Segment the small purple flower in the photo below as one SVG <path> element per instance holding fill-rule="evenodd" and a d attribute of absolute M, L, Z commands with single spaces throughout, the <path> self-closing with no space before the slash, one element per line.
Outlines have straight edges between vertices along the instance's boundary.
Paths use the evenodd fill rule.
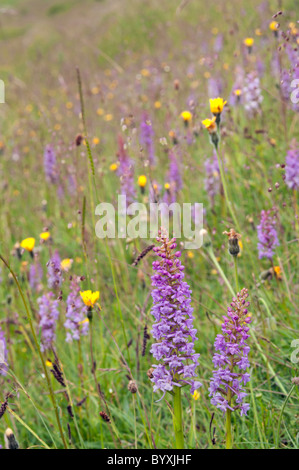
<path fill-rule="evenodd" d="M 278 235 L 275 227 L 277 222 L 276 217 L 276 212 L 274 208 L 267 211 L 261 211 L 261 215 L 260 224 L 257 226 L 258 242 L 259 259 L 266 258 L 272 259 L 274 254 L 274 250 L 276 246 L 279 246 Z"/>
<path fill-rule="evenodd" d="M 213 156 L 205 161 L 206 177 L 204 181 L 205 189 L 210 199 L 212 207 L 214 206 L 214 200 L 216 195 L 220 192 L 221 188 L 221 183 L 219 167 L 217 156 L 215 151 Z"/>
<path fill-rule="evenodd" d="M 242 98 L 244 103 L 244 107 L 250 117 L 257 115 L 261 110 L 261 104 L 263 100 L 263 97 L 261 93 L 260 82 L 258 77 L 255 72 L 252 72 L 247 75 L 245 79 L 245 83 L 244 87 L 242 91 Z"/>
<path fill-rule="evenodd" d="M 143 147 L 145 151 L 146 156 L 149 162 L 150 166 L 154 166 L 155 165 L 155 161 L 154 138 L 154 133 L 153 129 L 152 124 L 149 120 L 146 114 L 144 114 L 143 117 L 140 127 L 140 143 Z"/>
<path fill-rule="evenodd" d="M 193 326 L 193 309 L 191 305 L 191 290 L 184 280 L 184 267 L 179 259 L 181 255 L 180 251 L 175 251 L 176 245 L 175 239 L 170 239 L 160 233 L 156 241 L 161 242 L 161 247 L 155 247 L 154 250 L 161 259 L 153 262 L 153 269 L 156 273 L 152 277 L 153 292 L 152 290 L 153 306 L 151 312 L 155 319 L 152 329 L 152 336 L 158 341 L 151 346 L 151 352 L 156 360 L 162 363 L 153 366 L 153 374 L 154 392 L 161 390 L 164 396 L 167 391 L 172 391 L 174 386 L 182 386 L 188 383 L 191 387 L 191 394 L 202 384 L 195 380 L 199 354 L 195 353 L 194 346 L 197 331 Z"/>
<path fill-rule="evenodd" d="M 80 289 L 78 281 L 76 278 L 73 278 L 71 284 L 71 289 L 66 302 L 67 306 L 66 311 L 66 316 L 67 320 L 64 324 L 65 328 L 68 330 L 66 340 L 67 342 L 71 342 L 74 340 L 79 340 L 81 336 L 87 335 L 89 330 L 89 323 L 86 318 L 87 312 L 87 308 L 85 304 L 84 304 L 80 295 Z"/>
<path fill-rule="evenodd" d="M 7 372 L 7 361 L 8 353 L 7 349 L 5 336 L 3 331 L 0 326 L 0 375 L 5 376 Z"/>
<path fill-rule="evenodd" d="M 297 142 L 294 139 L 291 144 L 290 148 L 287 153 L 286 159 L 285 174 L 285 181 L 288 187 L 292 189 L 299 190 L 299 147 Z"/>
<path fill-rule="evenodd" d="M 55 297 L 53 292 L 49 292 L 38 299 L 39 307 L 39 311 L 40 321 L 39 326 L 41 330 L 41 348 L 42 352 L 51 349 L 56 338 L 56 328 L 57 320 L 59 316 L 59 311 L 58 309 L 59 305 L 59 301 Z"/>
<path fill-rule="evenodd" d="M 29 273 L 29 282 L 31 289 L 36 291 L 40 291 L 42 286 L 43 271 L 42 267 L 40 263 L 36 261 L 30 266 Z"/>
<path fill-rule="evenodd" d="M 169 162 L 170 160 L 168 175 L 167 177 L 168 179 L 167 183 L 170 185 L 170 189 L 165 191 L 163 201 L 169 204 L 176 202 L 178 193 L 182 188 L 183 184 L 181 174 L 181 172 L 177 157 L 172 149 L 169 153 Z"/>
<path fill-rule="evenodd" d="M 52 289 L 56 289 L 61 286 L 63 279 L 61 269 L 61 259 L 57 250 L 56 250 L 54 254 L 47 264 L 48 287 Z"/>
<path fill-rule="evenodd" d="M 136 199 L 136 193 L 134 185 L 134 163 L 132 159 L 128 156 L 123 139 L 119 136 L 118 143 L 118 150 L 119 166 L 117 172 L 120 177 L 121 189 L 121 194 L 126 196 L 127 205 L 131 204 Z"/>
<path fill-rule="evenodd" d="M 45 176 L 47 181 L 52 184 L 57 184 L 58 180 L 58 174 L 56 158 L 55 152 L 52 146 L 51 145 L 47 145 L 44 152 L 44 166 Z"/>
<path fill-rule="evenodd" d="M 227 310 L 227 315 L 223 316 L 222 333 L 217 335 L 214 345 L 217 352 L 214 354 L 213 361 L 215 369 L 210 384 L 209 390 L 211 399 L 211 403 L 225 413 L 229 409 L 234 411 L 239 409 L 241 416 L 246 415 L 250 405 L 243 401 L 247 395 L 245 391 L 244 387 L 250 379 L 249 373 L 244 371 L 250 367 L 248 359 L 250 348 L 245 341 L 249 338 L 249 324 L 251 320 L 247 309 L 249 305 L 247 301 L 248 293 L 247 289 L 243 289 L 233 300 Z"/>

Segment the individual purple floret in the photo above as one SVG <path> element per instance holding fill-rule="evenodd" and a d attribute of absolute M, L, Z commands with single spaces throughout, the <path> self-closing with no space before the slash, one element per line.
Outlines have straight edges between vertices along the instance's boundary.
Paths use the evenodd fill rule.
<path fill-rule="evenodd" d="M 289 152 L 288 150 L 286 158 L 285 175 L 285 181 L 288 187 L 295 190 L 299 190 L 299 147 L 297 141 L 293 140 L 290 147 Z"/>
<path fill-rule="evenodd" d="M 30 266 L 29 273 L 29 282 L 31 289 L 37 291 L 41 290 L 42 283 L 43 271 L 42 267 L 40 263 L 36 261 Z"/>
<path fill-rule="evenodd" d="M 126 201 L 127 205 L 131 204 L 136 199 L 136 193 L 134 185 L 134 162 L 130 158 L 127 153 L 125 147 L 122 137 L 119 137 L 118 142 L 118 151 L 119 165 L 117 173 L 120 177 L 121 189 L 121 194 L 126 196 Z"/>
<path fill-rule="evenodd" d="M 3 331 L 0 326 L 0 375 L 1 375 L 5 376 L 7 372 L 7 361 L 8 353 L 7 349 L 5 336 Z"/>
<path fill-rule="evenodd" d="M 63 279 L 61 269 L 61 259 L 57 250 L 56 250 L 54 254 L 47 264 L 47 265 L 48 288 L 55 289 L 61 286 Z"/>
<path fill-rule="evenodd" d="M 266 258 L 272 259 L 274 254 L 274 250 L 276 246 L 279 246 L 279 243 L 276 228 L 276 211 L 273 209 L 266 211 L 261 211 L 261 215 L 260 224 L 257 226 L 258 242 L 259 259 Z"/>
<path fill-rule="evenodd" d="M 70 331 L 67 331 L 66 341 L 71 342 L 74 340 L 79 340 L 81 336 L 87 335 L 89 330 L 89 322 L 87 318 L 87 306 L 84 304 L 80 295 L 80 289 L 79 284 L 77 278 L 73 278 L 71 284 L 70 292 L 67 298 L 66 316 L 67 320 L 64 324 L 65 328 Z"/>
<path fill-rule="evenodd" d="M 221 188 L 221 183 L 219 167 L 217 156 L 216 152 L 214 152 L 213 156 L 205 161 L 206 177 L 204 181 L 205 189 L 210 199 L 212 207 L 214 206 L 214 200 L 216 195 L 220 192 Z"/>
<path fill-rule="evenodd" d="M 44 152 L 44 168 L 46 180 L 50 183 L 55 184 L 57 184 L 58 180 L 58 175 L 56 157 L 55 152 L 52 146 L 51 145 L 47 145 Z"/>
<path fill-rule="evenodd" d="M 140 127 L 140 143 L 144 149 L 145 150 L 145 154 L 149 162 L 150 166 L 154 166 L 155 165 L 155 161 L 154 138 L 154 133 L 153 129 L 152 124 L 149 120 L 146 114 L 144 114 Z"/>
<path fill-rule="evenodd" d="M 164 396 L 167 391 L 172 391 L 174 386 L 182 386 L 188 383 L 191 387 L 191 394 L 202 384 L 194 379 L 197 375 L 196 370 L 200 354 L 195 353 L 194 346 L 197 331 L 193 326 L 193 309 L 191 305 L 191 290 L 184 280 L 184 267 L 179 259 L 181 253 L 175 250 L 176 246 L 175 239 L 170 239 L 160 232 L 157 240 L 162 245 L 154 248 L 155 253 L 162 259 L 153 262 L 153 269 L 155 273 L 152 277 L 152 290 L 153 306 L 151 312 L 155 319 L 152 329 L 152 336 L 158 341 L 151 346 L 151 353 L 160 364 L 153 365 L 152 381 L 154 385 L 154 392 L 161 390 Z"/>
<path fill-rule="evenodd" d="M 223 316 L 222 333 L 217 335 L 214 345 L 217 352 L 214 354 L 213 361 L 215 369 L 210 384 L 209 390 L 211 399 L 211 403 L 225 413 L 229 409 L 233 411 L 240 410 L 241 416 L 246 414 L 250 407 L 244 400 L 247 395 L 245 391 L 244 387 L 250 379 L 250 375 L 246 370 L 250 365 L 248 359 L 250 348 L 245 341 L 249 338 L 249 325 L 251 318 L 248 314 L 248 310 L 249 302 L 247 302 L 248 294 L 248 290 L 244 288 L 237 296 L 233 298 L 231 303 L 227 310 L 227 315 Z"/>
<path fill-rule="evenodd" d="M 59 316 L 59 311 L 58 309 L 59 305 L 59 301 L 55 297 L 54 293 L 49 292 L 38 299 L 39 307 L 39 311 L 40 321 L 39 326 L 41 330 L 41 348 L 42 352 L 52 348 L 54 341 L 55 343 L 56 335 L 55 333 L 57 320 Z"/>

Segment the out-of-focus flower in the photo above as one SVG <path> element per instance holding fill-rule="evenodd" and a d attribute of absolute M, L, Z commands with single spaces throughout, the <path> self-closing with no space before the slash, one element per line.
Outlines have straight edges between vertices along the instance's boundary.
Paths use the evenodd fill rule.
<path fill-rule="evenodd" d="M 45 231 L 45 232 L 40 233 L 40 235 L 39 235 L 41 240 L 46 241 L 51 237 L 51 235 L 49 231 Z"/>
<path fill-rule="evenodd" d="M 43 274 L 43 270 L 41 265 L 39 262 L 35 261 L 30 267 L 29 272 L 29 283 L 32 290 L 40 291 L 42 286 L 41 286 Z"/>
<path fill-rule="evenodd" d="M 52 184 L 57 184 L 58 180 L 58 171 L 57 166 L 56 155 L 52 146 L 51 145 L 47 145 L 44 152 L 44 166 L 45 176 L 47 181 Z"/>
<path fill-rule="evenodd" d="M 32 252 L 34 248 L 35 244 L 35 238 L 31 237 L 24 239 L 20 244 L 21 248 L 22 248 L 28 251 L 28 252 Z"/>
<path fill-rule="evenodd" d="M 220 192 L 221 186 L 221 181 L 218 161 L 217 156 L 215 152 L 213 152 L 213 156 L 207 159 L 204 164 L 206 173 L 206 176 L 204 180 L 204 185 L 211 202 L 212 208 L 214 205 L 215 196 Z"/>
<path fill-rule="evenodd" d="M 261 213 L 260 223 L 257 227 L 258 239 L 258 243 L 259 259 L 266 258 L 272 259 L 274 254 L 274 250 L 276 246 L 279 246 L 279 243 L 276 228 L 276 213 L 273 209 L 266 211 L 264 209 Z"/>
<path fill-rule="evenodd" d="M 248 359 L 250 348 L 245 341 L 249 338 L 249 327 L 248 325 L 251 321 L 251 317 L 248 313 L 247 307 L 249 306 L 247 289 L 243 289 L 233 300 L 227 310 L 227 315 L 223 317 L 224 321 L 222 325 L 222 334 L 218 334 L 214 342 L 215 349 L 220 352 L 214 354 L 213 361 L 215 369 L 210 384 L 209 391 L 212 398 L 211 403 L 225 413 L 229 409 L 232 411 L 240 410 L 241 416 L 246 415 L 250 407 L 244 400 L 247 395 L 245 391 L 244 387 L 250 379 L 250 374 L 246 370 L 250 365 Z"/>
<path fill-rule="evenodd" d="M 61 259 L 57 250 L 56 250 L 54 254 L 47 264 L 47 268 L 48 286 L 52 289 L 56 289 L 61 286 L 63 280 L 61 270 Z"/>
<path fill-rule="evenodd" d="M 263 97 L 261 93 L 260 81 L 255 72 L 251 72 L 246 76 L 245 83 L 243 89 L 243 100 L 245 109 L 248 113 L 250 117 L 252 117 L 259 113 L 261 109 L 261 104 L 263 100 Z"/>
<path fill-rule="evenodd" d="M 195 390 L 192 396 L 193 396 L 194 400 L 197 401 L 200 397 L 200 392 L 199 394 L 198 390 Z"/>
<path fill-rule="evenodd" d="M 187 282 L 183 281 L 184 277 L 184 267 L 179 259 L 182 253 L 174 251 L 176 247 L 175 239 L 169 240 L 167 236 L 160 233 L 157 240 L 162 245 L 153 249 L 160 258 L 160 261 L 153 261 L 153 269 L 156 273 L 152 277 L 152 284 L 153 288 L 152 295 L 154 303 L 151 312 L 155 319 L 152 329 L 152 335 L 157 341 L 151 348 L 151 352 L 156 360 L 161 361 L 159 365 L 154 365 L 151 380 L 154 384 L 154 392 L 159 390 L 163 392 L 163 398 L 167 391 L 172 391 L 175 386 L 182 386 L 188 383 L 191 387 L 190 391 L 192 395 L 202 384 L 194 379 L 197 377 L 196 368 L 198 364 L 199 354 L 195 353 L 194 346 L 197 331 L 193 326 L 193 309 L 191 305 L 191 292 Z"/>
<path fill-rule="evenodd" d="M 203 120 L 202 123 L 206 129 L 207 129 L 209 133 L 212 133 L 217 132 L 217 126 L 215 122 L 216 121 L 216 117 L 211 118 L 213 119 L 206 118 L 208 119 Z"/>
<path fill-rule="evenodd" d="M 121 190 L 121 194 L 126 195 L 126 200 L 127 206 L 135 200 L 136 194 L 134 184 L 134 162 L 129 156 L 126 150 L 124 142 L 122 138 L 123 137 L 119 137 L 118 142 L 118 151 L 119 165 L 116 173 L 120 176 Z"/>
<path fill-rule="evenodd" d="M 8 353 L 6 343 L 6 339 L 3 331 L 0 326 L 0 375 L 6 376 L 8 366 L 7 365 L 7 361 Z M 4 359 L 4 362 L 1 362 L 1 359 Z"/>
<path fill-rule="evenodd" d="M 140 126 L 140 142 L 144 149 L 146 153 L 146 156 L 149 162 L 150 166 L 154 166 L 155 165 L 155 161 L 154 138 L 154 133 L 152 125 L 152 124 L 145 113 L 144 115 Z"/>
<path fill-rule="evenodd" d="M 245 38 L 243 42 L 243 43 L 247 48 L 251 49 L 254 43 L 254 39 L 250 37 L 246 38 Z"/>
<path fill-rule="evenodd" d="M 73 263 L 73 259 L 66 258 L 61 261 L 60 266 L 62 270 L 68 272 L 71 268 Z"/>
<path fill-rule="evenodd" d="M 81 297 L 85 305 L 89 307 L 93 307 L 97 301 L 100 297 L 100 295 L 99 291 L 92 292 L 91 290 L 85 290 L 87 291 L 80 292 Z"/>
<path fill-rule="evenodd" d="M 183 120 L 185 123 L 189 123 L 192 119 L 192 113 L 188 111 L 183 111 L 181 114 L 181 116 Z"/>
<path fill-rule="evenodd" d="M 56 338 L 56 330 L 57 322 L 59 315 L 59 302 L 51 291 L 38 299 L 39 307 L 39 313 L 40 319 L 39 326 L 41 330 L 41 349 L 43 352 L 52 348 Z"/>
<path fill-rule="evenodd" d="M 278 25 L 277 21 L 272 21 L 271 23 L 270 21 L 269 28 L 269 29 L 275 33 L 277 33 L 277 32 L 279 28 L 279 23 Z"/>
<path fill-rule="evenodd" d="M 118 168 L 118 164 L 116 163 L 112 163 L 109 167 L 110 171 L 115 172 Z"/>
<path fill-rule="evenodd" d="M 66 312 L 66 321 L 64 325 L 67 330 L 67 334 L 66 341 L 70 342 L 73 340 L 79 340 L 81 336 L 87 335 L 89 330 L 89 320 L 85 321 L 87 313 L 87 308 L 82 299 L 82 292 L 80 298 L 79 291 L 80 291 L 79 284 L 77 278 L 73 278 L 71 284 L 70 292 L 67 298 L 66 305 L 67 305 Z"/>
<path fill-rule="evenodd" d="M 288 187 L 292 189 L 299 190 L 299 147 L 297 142 L 294 139 L 291 144 L 290 148 L 287 153 L 286 159 L 285 176 L 285 181 Z"/>
<path fill-rule="evenodd" d="M 138 185 L 142 188 L 144 188 L 146 186 L 147 180 L 146 176 L 144 175 L 140 175 L 138 178 Z"/>

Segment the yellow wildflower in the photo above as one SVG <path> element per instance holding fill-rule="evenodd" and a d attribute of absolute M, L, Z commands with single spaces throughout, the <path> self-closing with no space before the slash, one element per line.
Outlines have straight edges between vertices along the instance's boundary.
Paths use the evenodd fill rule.
<path fill-rule="evenodd" d="M 109 167 L 110 171 L 111 171 L 115 172 L 118 168 L 118 164 L 116 163 L 112 163 Z"/>
<path fill-rule="evenodd" d="M 39 235 L 41 240 L 46 241 L 51 237 L 51 235 L 49 231 L 45 231 L 45 232 L 40 233 L 40 235 Z"/>
<path fill-rule="evenodd" d="M 93 142 L 94 145 L 96 145 L 100 143 L 100 139 L 98 137 L 94 137 L 92 142 Z"/>
<path fill-rule="evenodd" d="M 215 116 L 211 119 L 206 119 L 202 121 L 202 123 L 208 131 L 210 133 L 216 132 L 217 128 L 215 121 L 216 121 L 216 117 Z"/>
<path fill-rule="evenodd" d="M 147 182 L 147 179 L 145 175 L 140 175 L 138 178 L 138 185 L 142 188 L 144 188 Z"/>
<path fill-rule="evenodd" d="M 279 26 L 279 25 L 276 21 L 272 21 L 269 25 L 269 29 L 274 32 L 276 32 L 278 30 Z"/>
<path fill-rule="evenodd" d="M 185 122 L 190 122 L 192 119 L 192 113 L 188 111 L 183 111 L 181 114 L 181 116 Z"/>
<path fill-rule="evenodd" d="M 48 367 L 52 367 L 53 365 L 51 361 L 50 360 L 46 360 L 46 366 Z"/>
<path fill-rule="evenodd" d="M 193 396 L 194 400 L 196 400 L 197 401 L 200 397 L 200 393 L 196 390 L 195 390 L 192 396 Z"/>
<path fill-rule="evenodd" d="M 155 109 L 160 109 L 161 107 L 161 102 L 159 101 L 155 101 L 154 105 Z"/>
<path fill-rule="evenodd" d="M 254 39 L 250 37 L 246 38 L 245 38 L 243 42 L 243 43 L 246 47 L 250 47 L 249 48 L 253 46 L 254 42 Z"/>
<path fill-rule="evenodd" d="M 60 266 L 62 270 L 68 272 L 71 267 L 73 263 L 73 260 L 68 258 L 62 260 Z"/>
<path fill-rule="evenodd" d="M 223 98 L 218 98 L 220 97 L 214 99 L 210 99 L 210 107 L 212 114 L 216 115 L 221 113 L 227 101 L 224 101 Z"/>
<path fill-rule="evenodd" d="M 91 290 L 87 290 L 87 291 L 80 292 L 81 297 L 85 305 L 92 308 L 97 301 L 99 299 L 100 295 L 99 291 L 93 292 Z"/>
<path fill-rule="evenodd" d="M 32 252 L 34 248 L 35 244 L 35 238 L 31 237 L 25 239 L 21 242 L 20 246 L 24 249 L 30 252 Z"/>
<path fill-rule="evenodd" d="M 169 183 L 165 183 L 164 188 L 167 190 L 171 189 L 170 188 L 170 184 Z"/>

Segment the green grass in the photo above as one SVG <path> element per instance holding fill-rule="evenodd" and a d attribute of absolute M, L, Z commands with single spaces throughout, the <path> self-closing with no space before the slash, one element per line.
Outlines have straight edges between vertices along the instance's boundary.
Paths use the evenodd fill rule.
<path fill-rule="evenodd" d="M 63 431 L 67 437 L 68 423 L 71 431 L 71 448 L 153 448 L 152 437 L 157 448 L 173 449 L 174 441 L 171 413 L 159 394 L 153 394 L 147 372 L 154 361 L 149 351 L 154 338 L 149 340 L 145 356 L 141 355 L 144 326 L 150 332 L 153 321 L 150 298 L 153 252 L 136 267 L 131 264 L 149 241 L 116 239 L 106 242 L 95 237 L 93 206 L 102 201 L 115 202 L 120 186 L 119 176 L 109 170 L 110 164 L 117 161 L 117 140 L 120 133 L 128 144 L 130 156 L 135 162 L 135 183 L 139 174 L 145 174 L 163 188 L 168 178 L 168 158 L 166 148 L 173 148 L 169 133 L 172 129 L 178 134 L 182 163 L 183 187 L 178 196 L 179 202 L 203 202 L 206 211 L 205 226 L 211 236 L 214 253 L 230 285 L 235 289 L 234 263 L 227 249 L 227 238 L 221 233 L 234 226 L 222 194 L 216 193 L 213 207 L 204 186 L 206 158 L 214 151 L 200 122 L 209 115 L 208 77 L 222 79 L 222 97 L 228 98 L 235 80 L 235 67 L 242 66 L 247 74 L 260 60 L 265 68 L 261 81 L 264 99 L 260 116 L 250 119 L 242 106 L 229 108 L 223 116 L 221 150 L 224 154 L 229 194 L 240 226 L 244 248 L 238 260 L 239 285 L 249 289 L 253 321 L 250 358 L 252 379 L 247 387 L 251 409 L 246 419 L 233 412 L 233 447 L 238 448 L 275 448 L 279 421 L 278 447 L 298 449 L 298 387 L 294 388 L 289 401 L 285 401 L 299 368 L 291 362 L 291 342 L 298 337 L 298 229 L 295 224 L 293 194 L 283 181 L 284 170 L 276 165 L 283 163 L 292 138 L 296 138 L 298 116 L 287 102 L 286 135 L 279 93 L 279 77 L 273 75 L 271 62 L 278 45 L 268 26 L 276 9 L 276 2 L 260 12 L 258 0 L 245 6 L 236 1 L 227 4 L 208 5 L 203 2 L 190 2 L 176 14 L 178 3 L 171 0 L 146 2 L 141 0 L 68 2 L 47 2 L 41 7 L 34 1 L 11 2 L 21 14 L 12 16 L 0 30 L 4 45 L 0 77 L 6 84 L 6 104 L 0 106 L 0 140 L 4 146 L 0 156 L 0 251 L 16 274 L 33 318 L 34 327 L 40 342 L 38 297 L 50 290 L 47 285 L 47 262 L 56 249 L 62 258 L 73 258 L 72 269 L 64 276 L 55 350 L 62 365 L 75 418 L 71 418 L 67 410 L 68 402 L 62 386 L 50 375 Z M 0 325 L 8 340 L 10 373 L 0 379 L 0 402 L 10 390 L 16 395 L 8 401 L 15 415 L 7 411 L 0 421 L 0 433 L 12 427 L 22 448 L 36 446 L 63 447 L 44 374 L 20 294 L 5 266 L 0 265 Z M 214 341 L 231 298 L 230 291 L 205 248 L 189 253 L 183 249 L 182 260 L 191 289 L 198 339 L 194 348 L 201 354 L 198 374 L 203 386 L 196 402 L 185 387 L 183 393 L 183 420 L 186 446 L 193 448 L 223 448 L 225 439 L 224 419 L 221 412 L 211 405 L 208 388 L 213 368 Z M 77 342 L 67 343 L 64 325 L 70 276 L 84 276 L 81 289 L 101 290 L 101 312 L 95 311 L 92 322 L 93 352 L 96 363 L 95 378 L 91 372 L 90 338 L 83 337 L 79 348 Z M 283 272 L 281 280 L 261 281 L 261 274 L 272 267 L 268 259 L 258 260 L 256 228 L 261 211 L 274 205 L 279 209 L 278 232 L 280 244 L 275 253 L 274 266 L 281 265 Z M 137 138 L 142 115 L 146 111 L 151 118 L 155 134 L 155 149 L 158 165 L 151 172 L 144 161 Z M 44 271 L 39 290 L 31 288 L 27 280 L 32 258 L 25 252 L 20 260 L 15 254 L 14 245 L 30 235 L 36 238 L 36 256 Z M 86 120 L 96 177 L 89 182 L 90 162 L 84 145 L 78 148 L 73 145 L 76 135 L 83 132 L 75 66 L 81 70 Z M 44 177 L 43 152 L 49 142 L 56 150 L 59 179 L 58 185 L 48 184 Z M 192 146 L 187 143 L 180 113 L 191 107 L 193 102 L 193 124 L 197 132 Z M 295 1 L 289 1 L 280 22 L 285 30 L 289 21 L 296 21 Z M 256 38 L 252 55 L 243 55 L 242 42 L 247 35 Z M 223 34 L 224 45 L 218 57 L 214 50 L 215 36 Z M 52 241 L 41 245 L 38 235 L 47 228 L 51 231 Z M 128 389 L 130 373 L 137 382 L 139 393 L 133 396 Z M 136 185 L 137 201 L 148 203 L 148 185 L 143 196 Z M 74 193 L 68 188 L 71 176 L 78 182 Z M 98 415 L 107 411 L 113 423 L 108 424 Z M 210 438 L 211 414 L 215 431 L 215 445 Z M 125 119 L 133 115 L 133 126 L 122 128 Z M 84 244 L 82 238 L 82 210 L 85 199 Z M 263 36 L 255 36 L 256 28 L 262 28 Z M 237 29 L 234 20 L 237 16 L 242 19 Z M 174 80 L 179 80 L 179 91 L 174 88 Z M 93 144 L 93 136 L 101 139 L 99 144 Z M 50 350 L 44 357 L 54 360 Z M 100 384 L 102 395 L 98 393 L 96 382 Z M 284 67 L 288 63 L 282 54 Z"/>

